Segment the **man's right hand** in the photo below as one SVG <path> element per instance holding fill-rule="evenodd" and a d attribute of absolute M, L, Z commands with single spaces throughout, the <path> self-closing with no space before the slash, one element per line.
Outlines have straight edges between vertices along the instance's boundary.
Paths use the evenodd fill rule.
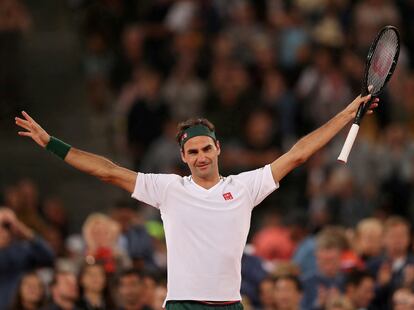
<path fill-rule="evenodd" d="M 26 112 L 22 111 L 22 114 L 24 118 L 15 117 L 15 123 L 20 127 L 28 131 L 20 131 L 17 133 L 21 136 L 31 137 L 36 143 L 42 147 L 46 147 L 50 139 L 50 135 L 38 124 L 29 116 Z"/>
<path fill-rule="evenodd" d="M 22 238 L 30 240 L 34 237 L 34 232 L 16 217 L 15 213 L 10 209 L 6 207 L 0 207 L 0 225 L 7 225 L 12 232 L 14 234 Z"/>

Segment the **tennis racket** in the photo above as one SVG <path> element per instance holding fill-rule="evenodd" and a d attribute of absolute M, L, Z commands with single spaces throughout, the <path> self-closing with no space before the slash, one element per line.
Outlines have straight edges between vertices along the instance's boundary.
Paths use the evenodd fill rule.
<path fill-rule="evenodd" d="M 338 161 L 346 163 L 360 126 L 361 121 L 373 101 L 381 92 L 391 77 L 397 64 L 400 50 L 400 36 L 396 27 L 390 26 L 382 28 L 371 45 L 367 57 L 364 76 L 362 84 L 362 92 L 361 96 L 365 96 L 371 93 L 371 99 L 367 102 L 360 105 L 357 112 L 354 120 L 338 158 Z M 368 86 L 372 86 L 371 87 L 369 91 Z"/>

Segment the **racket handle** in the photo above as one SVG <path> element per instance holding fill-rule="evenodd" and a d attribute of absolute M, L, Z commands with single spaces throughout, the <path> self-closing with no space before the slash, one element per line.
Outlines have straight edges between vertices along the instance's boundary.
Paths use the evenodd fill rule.
<path fill-rule="evenodd" d="M 354 143 L 356 137 L 359 130 L 359 125 L 357 124 L 352 124 L 352 127 L 351 127 L 346 139 L 339 156 L 337 160 L 341 162 L 346 163 L 352 147 Z"/>

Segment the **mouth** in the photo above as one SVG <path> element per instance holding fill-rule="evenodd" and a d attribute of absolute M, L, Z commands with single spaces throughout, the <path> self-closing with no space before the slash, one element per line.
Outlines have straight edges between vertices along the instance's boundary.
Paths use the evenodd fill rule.
<path fill-rule="evenodd" d="M 208 164 L 202 164 L 204 165 L 200 165 L 196 166 L 199 168 L 197 169 L 204 170 L 210 165 Z"/>

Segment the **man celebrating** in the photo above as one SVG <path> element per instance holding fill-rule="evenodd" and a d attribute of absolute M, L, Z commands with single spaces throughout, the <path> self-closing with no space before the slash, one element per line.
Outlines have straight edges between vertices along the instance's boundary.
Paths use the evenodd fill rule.
<path fill-rule="evenodd" d="M 221 177 L 218 167 L 218 157 L 220 153 L 220 143 L 216 138 L 214 126 L 205 119 L 192 120 L 179 124 L 177 138 L 181 151 L 182 160 L 187 164 L 191 172 L 191 176 L 183 177 L 172 174 L 149 174 L 137 173 L 119 166 L 105 158 L 79 150 L 51 136 L 26 113 L 22 112 L 23 118 L 15 117 L 16 124 L 27 131 L 20 131 L 18 135 L 30 137 L 38 144 L 60 157 L 77 169 L 122 188 L 131 193 L 132 197 L 158 208 L 160 211 L 164 226 L 168 253 L 168 278 L 167 309 L 208 309 L 212 307 L 227 305 L 227 309 L 242 309 L 240 292 L 241 274 L 241 258 L 248 234 L 252 209 L 279 186 L 279 182 L 293 169 L 303 163 L 313 154 L 331 140 L 346 124 L 353 119 L 360 104 L 368 102 L 370 95 L 363 97 L 358 97 L 341 112 L 324 125 L 301 139 L 286 153 L 270 164 L 262 168 L 232 176 Z M 369 108 L 376 108 L 377 100 Z"/>

